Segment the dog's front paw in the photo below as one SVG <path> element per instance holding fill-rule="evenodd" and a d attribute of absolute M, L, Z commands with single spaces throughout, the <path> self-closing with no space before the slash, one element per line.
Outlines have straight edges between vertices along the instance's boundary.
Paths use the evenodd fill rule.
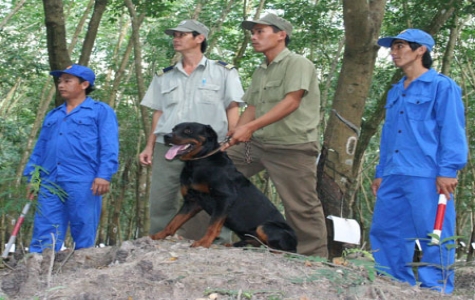
<path fill-rule="evenodd" d="M 212 242 L 211 240 L 211 242 L 206 239 L 202 239 L 197 241 L 196 241 L 192 243 L 191 247 L 200 247 L 209 248 L 211 246 Z"/>
<path fill-rule="evenodd" d="M 150 234 L 150 238 L 153 240 L 158 240 L 165 239 L 168 235 L 165 231 L 161 231 L 155 234 L 151 235 Z"/>

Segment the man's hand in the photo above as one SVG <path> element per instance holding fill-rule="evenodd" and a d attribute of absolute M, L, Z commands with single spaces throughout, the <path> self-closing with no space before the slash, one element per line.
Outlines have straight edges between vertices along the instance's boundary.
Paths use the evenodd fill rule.
<path fill-rule="evenodd" d="M 146 147 L 139 155 L 139 160 L 141 164 L 145 166 L 153 164 L 152 163 L 153 153 L 153 149 Z"/>
<path fill-rule="evenodd" d="M 109 192 L 110 186 L 110 182 L 104 179 L 100 178 L 95 178 L 92 186 L 91 189 L 93 192 L 93 194 L 97 196 L 105 194 L 105 193 Z"/>
<path fill-rule="evenodd" d="M 36 198 L 37 194 L 37 192 L 36 192 L 32 189 L 31 188 L 29 183 L 26 189 L 27 189 L 27 196 L 26 194 L 27 199 L 32 200 L 34 200 Z"/>
<path fill-rule="evenodd" d="M 248 126 L 244 125 L 240 126 L 239 126 L 234 129 L 229 131 L 227 135 L 229 137 L 230 137 L 228 141 L 221 146 L 221 151 L 225 151 L 225 150 L 234 145 L 238 144 L 242 142 L 247 142 L 251 139 L 253 132 L 254 131 L 250 130 Z"/>
<path fill-rule="evenodd" d="M 373 180 L 371 187 L 374 197 L 375 196 L 377 195 L 377 191 L 378 191 L 382 181 L 382 178 L 377 178 Z"/>
<path fill-rule="evenodd" d="M 458 179 L 456 178 L 442 177 L 437 177 L 436 181 L 436 185 L 437 191 L 439 194 L 443 194 L 446 196 L 447 200 L 450 200 L 450 194 L 454 194 L 456 187 L 458 183 Z"/>

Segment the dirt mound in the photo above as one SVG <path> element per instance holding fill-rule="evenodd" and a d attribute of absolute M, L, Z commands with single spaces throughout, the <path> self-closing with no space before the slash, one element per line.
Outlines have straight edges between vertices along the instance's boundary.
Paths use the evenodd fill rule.
<path fill-rule="evenodd" d="M 17 254 L 5 261 L 6 266 L 0 271 L 1 279 L 1 288 L 0 299 L 71 299 L 75 300 L 116 299 L 163 299 L 184 300 L 207 299 L 294 299 L 302 300 L 322 299 L 441 299 L 441 294 L 427 290 L 393 282 L 385 278 L 378 277 L 373 278 L 372 268 L 357 260 L 350 262 L 346 267 L 319 261 L 306 257 L 275 254 L 263 249 L 228 248 L 221 246 L 214 246 L 210 249 L 198 248 L 190 248 L 190 242 L 185 240 L 169 239 L 162 241 L 153 241 L 147 237 L 132 241 L 126 241 L 119 247 L 92 248 L 73 251 L 69 250 L 57 253 L 45 252 L 41 255 L 29 254 L 23 257 Z M 471 277 L 463 276 L 465 284 L 451 299 L 466 299 L 474 296 L 473 285 L 475 277 L 472 269 Z"/>

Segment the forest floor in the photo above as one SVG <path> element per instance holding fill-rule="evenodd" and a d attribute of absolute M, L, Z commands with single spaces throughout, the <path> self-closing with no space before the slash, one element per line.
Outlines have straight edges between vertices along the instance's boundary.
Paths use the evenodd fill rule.
<path fill-rule="evenodd" d="M 0 271 L 1 286 L 0 299 L 56 299 L 89 300 L 119 299 L 130 300 L 153 299 L 193 300 L 202 299 L 259 299 L 278 300 L 343 299 L 347 300 L 370 299 L 475 299 L 475 267 L 457 268 L 456 273 L 456 291 L 450 296 L 436 292 L 395 282 L 385 277 L 373 276 L 374 272 L 370 262 L 361 257 L 330 263 L 309 257 L 272 253 L 263 248 L 255 249 L 231 248 L 215 245 L 208 249 L 202 248 L 190 248 L 190 241 L 172 238 L 160 241 L 154 241 L 147 237 L 135 240 L 123 242 L 120 247 L 89 248 L 75 251 L 67 250 L 56 253 L 47 250 L 42 254 L 13 255 L 5 260 Z"/>

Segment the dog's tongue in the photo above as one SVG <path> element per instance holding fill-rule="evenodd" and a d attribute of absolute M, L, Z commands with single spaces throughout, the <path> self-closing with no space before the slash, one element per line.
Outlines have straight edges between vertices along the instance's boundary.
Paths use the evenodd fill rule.
<path fill-rule="evenodd" d="M 177 155 L 179 151 L 184 149 L 189 145 L 173 145 L 167 152 L 165 155 L 165 157 L 166 159 L 171 160 Z"/>

